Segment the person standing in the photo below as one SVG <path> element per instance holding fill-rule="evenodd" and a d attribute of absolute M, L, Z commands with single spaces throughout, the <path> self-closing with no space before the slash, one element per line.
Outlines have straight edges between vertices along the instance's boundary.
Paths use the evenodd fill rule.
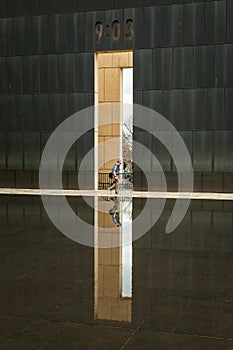
<path fill-rule="evenodd" d="M 118 194 L 119 188 L 119 174 L 121 162 L 119 159 L 114 165 L 112 169 L 112 177 L 113 181 L 112 185 L 108 188 L 109 192 L 110 192 L 110 194 L 113 189 L 115 190 L 115 194 Z"/>

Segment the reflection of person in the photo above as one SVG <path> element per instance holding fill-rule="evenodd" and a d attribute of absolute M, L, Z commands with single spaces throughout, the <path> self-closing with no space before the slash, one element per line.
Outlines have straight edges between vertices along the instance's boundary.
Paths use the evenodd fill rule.
<path fill-rule="evenodd" d="M 116 224 L 118 228 L 121 224 L 119 220 L 119 212 L 116 211 L 116 213 L 115 211 L 113 215 L 112 213 L 112 219 L 115 225 Z"/>
<path fill-rule="evenodd" d="M 118 160 L 115 164 L 112 169 L 112 174 L 113 182 L 112 184 L 108 189 L 111 194 L 111 192 L 114 188 L 115 191 L 115 194 L 118 194 L 119 188 L 119 173 L 121 162 Z"/>
<path fill-rule="evenodd" d="M 109 213 L 112 217 L 112 219 L 113 223 L 117 225 L 117 227 L 121 226 L 119 214 L 119 203 L 120 202 L 116 201 L 114 203 L 113 209 L 112 207 L 109 211 Z"/>

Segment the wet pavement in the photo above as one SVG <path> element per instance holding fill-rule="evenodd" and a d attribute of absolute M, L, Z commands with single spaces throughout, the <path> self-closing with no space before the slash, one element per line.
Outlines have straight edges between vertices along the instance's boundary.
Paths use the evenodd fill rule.
<path fill-rule="evenodd" d="M 174 199 L 167 200 L 163 213 L 153 228 L 139 239 L 133 242 L 129 265 L 131 269 L 125 277 L 122 268 L 122 252 L 118 248 L 98 249 L 81 245 L 68 239 L 53 226 L 44 210 L 39 196 L 26 196 L 0 195 L 0 221 L 1 225 L 0 246 L 0 349 L 24 349 L 84 349 L 109 350 L 113 349 L 204 350 L 233 349 L 233 201 L 207 200 L 193 200 L 180 226 L 172 234 L 164 234 L 165 227 L 174 205 Z M 71 197 L 69 201 L 74 211 L 89 223 L 94 224 L 94 214 L 92 209 L 79 198 Z M 122 278 L 132 278 L 132 294 L 126 298 L 121 298 Z M 145 199 L 133 199 L 133 216 L 138 215 L 145 203 Z M 111 215 L 107 214 L 109 222 L 113 225 Z"/>

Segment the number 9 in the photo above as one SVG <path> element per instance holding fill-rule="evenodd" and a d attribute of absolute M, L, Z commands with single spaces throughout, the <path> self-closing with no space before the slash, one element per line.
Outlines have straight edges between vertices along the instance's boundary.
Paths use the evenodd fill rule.
<path fill-rule="evenodd" d="M 98 42 L 100 41 L 103 34 L 103 24 L 101 22 L 97 22 L 95 27 L 96 31 L 96 41 Z"/>

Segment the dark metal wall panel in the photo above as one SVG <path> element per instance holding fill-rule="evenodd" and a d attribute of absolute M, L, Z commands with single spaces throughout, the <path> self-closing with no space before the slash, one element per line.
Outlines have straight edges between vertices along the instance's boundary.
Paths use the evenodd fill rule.
<path fill-rule="evenodd" d="M 40 92 L 43 93 L 49 92 L 49 57 L 51 56 L 45 55 L 41 55 L 39 56 L 40 64 Z"/>
<path fill-rule="evenodd" d="M 149 145 L 149 149 L 151 149 L 157 160 L 158 160 L 164 171 L 171 171 L 171 156 L 164 145 L 160 142 L 158 138 L 152 136 L 151 145 Z M 152 169 L 150 170 L 154 171 L 158 171 L 158 169 L 152 158 L 152 163 L 151 165 Z M 162 134 L 162 133 L 163 132 L 159 133 Z"/>
<path fill-rule="evenodd" d="M 77 92 L 93 92 L 94 90 L 94 54 L 92 53 L 82 53 L 77 55 Z"/>
<path fill-rule="evenodd" d="M 172 5 L 168 6 L 164 6 L 163 27 L 163 40 L 164 46 L 181 46 L 183 43 L 183 5 Z"/>
<path fill-rule="evenodd" d="M 31 98 L 31 117 L 30 121 L 28 125 L 28 131 L 40 131 L 42 132 L 51 130 L 50 129 L 49 104 L 50 102 L 49 99 L 49 95 L 45 94 L 43 95 L 32 95 Z"/>
<path fill-rule="evenodd" d="M 105 30 L 106 32 L 105 45 L 105 49 L 108 50 L 118 50 L 122 49 L 123 45 L 123 40 L 124 36 L 123 29 L 124 28 L 123 23 L 123 10 L 112 10 L 110 11 L 106 11 L 105 14 L 105 22 L 106 26 Z M 114 35 L 116 36 L 113 25 L 114 22 L 117 22 L 119 27 L 119 36 L 118 40 L 114 39 Z"/>
<path fill-rule="evenodd" d="M 15 106 L 16 112 L 11 124 L 11 130 L 18 131 L 25 131 L 27 128 L 28 123 L 31 119 L 31 96 L 29 95 L 19 95 L 15 97 Z"/>
<path fill-rule="evenodd" d="M 233 88 L 229 88 L 231 89 L 225 89 L 225 123 L 226 129 L 230 129 L 233 130 L 233 106 L 232 108 L 233 102 Z"/>
<path fill-rule="evenodd" d="M 224 173 L 223 180 L 223 184 L 224 192 L 228 192 L 232 193 L 233 191 L 233 174 L 231 173 Z M 231 206 L 230 201 L 229 204 L 224 203 L 224 206 L 229 205 Z"/>
<path fill-rule="evenodd" d="M 48 21 L 48 17 L 49 16 L 46 15 L 42 16 L 36 16 L 32 17 L 31 38 L 32 38 L 31 43 L 31 50 L 32 54 L 45 54 L 49 52 L 49 32 L 48 27 L 49 25 Z"/>
<path fill-rule="evenodd" d="M 4 17 L 28 15 L 41 14 L 61 13 L 68 12 L 87 11 L 91 11 L 99 9 L 109 10 L 110 8 L 114 9 L 131 8 L 135 8 L 150 7 L 156 5 L 172 4 L 181 3 L 190 3 L 194 0 L 111 0 L 107 1 L 101 0 L 96 1 L 94 0 L 65 0 L 32 0 L 34 1 L 26 0 L 17 0 L 13 1 L 5 0 L 1 0 L 0 5 L 0 16 Z M 208 2 L 213 0 L 196 0 L 196 2 Z"/>
<path fill-rule="evenodd" d="M 113 8 L 117 9 L 120 8 L 133 8 L 134 6 L 134 0 L 113 0 Z"/>
<path fill-rule="evenodd" d="M 233 172 L 233 156 L 232 158 L 233 152 L 233 131 L 231 130 L 217 131 L 217 129 L 214 133 L 214 171 L 219 172 Z"/>
<path fill-rule="evenodd" d="M 94 135 L 93 131 L 89 131 L 82 136 L 78 135 L 79 137 L 76 143 L 77 147 L 77 168 L 79 167 L 84 156 L 93 148 L 94 144 Z M 94 167 L 94 164 L 93 165 Z"/>
<path fill-rule="evenodd" d="M 152 80 L 153 88 L 156 89 L 171 89 L 172 87 L 173 56 L 173 49 L 171 48 L 159 48 L 153 50 L 153 76 Z"/>
<path fill-rule="evenodd" d="M 152 90 L 150 91 L 143 91 L 143 99 L 142 104 L 147 107 L 152 109 L 159 113 L 162 113 L 162 90 Z"/>
<path fill-rule="evenodd" d="M 182 120 L 182 90 L 178 89 L 176 90 L 164 90 L 163 93 L 163 99 L 162 106 L 163 114 L 178 130 L 182 130 L 183 129 Z"/>
<path fill-rule="evenodd" d="M 214 87 L 215 85 L 215 47 L 213 46 L 200 46 L 194 48 L 194 86 L 197 87 Z"/>
<path fill-rule="evenodd" d="M 184 19 L 184 45 L 195 45 L 202 44 L 204 41 L 204 4 L 200 3 L 194 3 L 190 4 L 185 4 L 184 7 L 184 15 L 183 13 Z"/>
<path fill-rule="evenodd" d="M 11 57 L 6 58 L 7 62 L 7 67 L 8 79 L 7 77 L 8 85 L 8 92 L 11 94 L 19 94 L 23 93 L 23 70 L 22 57 L 18 56 L 17 56 L 10 58 Z"/>
<path fill-rule="evenodd" d="M 68 95 L 67 106 L 67 112 L 69 116 L 79 111 L 84 108 L 85 108 L 85 93 L 73 93 Z"/>
<path fill-rule="evenodd" d="M 152 134 L 147 132 L 148 131 L 144 131 L 137 129 L 134 128 L 134 139 L 137 143 L 138 142 L 143 145 L 149 149 L 152 149 L 152 144 L 153 146 L 152 139 Z M 144 168 L 145 171 L 151 171 L 152 167 L 152 159 L 148 157 L 146 157 L 142 162 L 142 164 Z"/>
<path fill-rule="evenodd" d="M 39 0 L 39 8 L 40 14 L 50 14 L 57 13 L 58 11 L 58 1 L 56 0 Z"/>
<path fill-rule="evenodd" d="M 40 133 L 24 133 L 24 169 L 27 170 L 35 170 L 39 168 L 40 160 Z"/>
<path fill-rule="evenodd" d="M 5 9 L 5 1 L 7 0 L 2 0 L 0 3 L 0 16 L 3 17 L 7 16 Z"/>
<path fill-rule="evenodd" d="M 14 96 L 12 100 L 8 100 L 9 105 L 8 106 L 8 113 L 7 126 L 7 130 L 12 131 L 23 131 L 24 123 L 23 115 L 26 108 L 24 103 L 25 99 L 23 95 L 18 95 L 20 96 Z M 9 104 L 13 101 L 12 105 Z"/>
<path fill-rule="evenodd" d="M 163 7 L 161 6 L 154 6 L 152 7 L 144 8 L 143 25 L 143 48 L 153 48 L 162 46 L 162 34 L 163 12 Z M 141 26 L 139 29 L 141 32 Z"/>
<path fill-rule="evenodd" d="M 233 4 L 232 0 L 226 0 L 227 10 L 227 19 L 226 17 L 227 23 L 227 32 L 226 39 L 228 43 L 232 43 L 233 41 Z"/>
<path fill-rule="evenodd" d="M 0 74 L 1 78 L 0 91 L 1 94 L 7 94 L 8 92 L 8 84 L 7 67 L 8 59 L 4 57 L 0 57 Z"/>
<path fill-rule="evenodd" d="M 226 79 L 226 75 L 225 71 L 227 70 L 227 51 L 225 46 L 223 45 L 220 45 L 216 46 L 215 70 L 216 82 L 216 87 L 223 87 L 225 84 Z"/>
<path fill-rule="evenodd" d="M 134 104 L 138 104 L 142 105 L 143 103 L 142 91 L 136 90 L 134 90 L 133 93 L 133 102 Z"/>
<path fill-rule="evenodd" d="M 18 124 L 17 118 L 16 115 L 16 109 L 15 96 L 11 96 L 7 97 L 7 106 L 8 110 L 7 117 L 7 129 L 8 131 L 12 131 L 16 129 Z"/>
<path fill-rule="evenodd" d="M 39 0 L 32 0 L 34 1 L 28 0 L 19 0 L 20 8 L 20 16 L 24 15 L 32 15 L 40 13 L 39 8 Z"/>
<path fill-rule="evenodd" d="M 226 5 L 225 1 L 214 1 L 210 2 L 205 3 L 205 42 L 206 44 L 223 43 L 225 42 L 226 32 Z"/>
<path fill-rule="evenodd" d="M 0 170 L 6 170 L 6 134 L 2 132 L 0 132 L 0 151 L 1 149 L 0 154 Z"/>
<path fill-rule="evenodd" d="M 233 87 L 233 64 L 232 66 L 233 58 L 233 45 L 220 45 L 216 47 L 216 82 L 217 86 L 232 87 Z"/>
<path fill-rule="evenodd" d="M 73 14 L 60 14 L 48 16 L 48 20 L 43 19 L 45 23 L 41 25 L 45 32 L 41 32 L 41 36 L 43 33 L 43 37 L 40 40 L 46 50 L 48 47 L 48 40 L 49 42 L 49 51 L 52 53 L 78 52 L 85 50 L 85 13 L 75 13 Z M 48 21 L 49 24 L 45 24 Z"/>
<path fill-rule="evenodd" d="M 191 159 L 192 159 L 193 147 L 193 132 L 191 131 L 180 131 L 180 133 L 179 133 L 183 140 L 189 153 Z M 172 171 L 176 171 L 176 167 L 172 158 Z"/>
<path fill-rule="evenodd" d="M 94 10 L 107 10 L 112 9 L 114 8 L 113 3 L 114 0 L 108 0 L 106 3 L 106 0 L 97 0 L 99 1 L 94 1 Z"/>
<path fill-rule="evenodd" d="M 30 171 L 23 171 L 19 170 L 21 171 L 15 171 L 15 184 L 16 188 L 32 188 L 32 172 Z"/>
<path fill-rule="evenodd" d="M 20 16 L 21 12 L 20 5 L 19 1 L 13 1 L 5 0 L 1 0 L 1 2 L 0 2 L 2 6 L 1 11 L 2 16 L 9 17 Z"/>
<path fill-rule="evenodd" d="M 54 92 L 58 92 L 58 55 L 51 55 L 47 56 L 47 58 L 49 61 L 49 65 L 48 72 L 49 76 L 48 80 L 49 86 L 49 92 L 54 93 Z"/>
<path fill-rule="evenodd" d="M 13 19 L 11 18 L 2 18 L 4 19 L 0 19 L 0 55 L 3 56 L 11 56 L 13 48 L 12 49 L 13 37 Z"/>
<path fill-rule="evenodd" d="M 75 12 L 76 10 L 76 2 L 78 1 L 74 0 L 60 0 L 56 1 L 58 2 L 58 11 L 62 13 L 68 13 Z"/>
<path fill-rule="evenodd" d="M 86 44 L 86 51 L 98 51 L 105 50 L 106 31 L 105 24 L 105 12 L 103 11 L 99 11 L 97 12 L 87 12 L 86 15 L 86 36 L 85 40 Z M 96 24 L 98 23 L 102 23 L 103 27 L 102 27 L 102 31 L 98 30 L 96 32 Z M 97 27 L 97 29 L 101 29 L 101 27 Z M 96 33 L 95 35 L 93 34 Z"/>
<path fill-rule="evenodd" d="M 193 140 L 193 132 L 191 131 L 182 131 L 181 130 L 180 135 L 182 138 L 189 152 L 191 158 L 192 156 Z"/>
<path fill-rule="evenodd" d="M 57 15 L 53 15 L 49 16 L 49 52 L 52 53 L 64 53 L 66 49 L 66 30 L 65 32 L 66 24 L 66 15 L 64 14 L 55 14 Z"/>
<path fill-rule="evenodd" d="M 50 109 L 51 127 L 51 131 L 53 131 L 60 123 L 66 119 L 67 115 L 67 95 L 65 94 L 53 94 L 51 95 L 50 96 Z"/>
<path fill-rule="evenodd" d="M 46 133 L 42 132 L 40 135 L 40 158 L 46 145 L 51 134 L 50 133 Z"/>
<path fill-rule="evenodd" d="M 38 56 L 24 56 L 23 59 L 23 89 L 25 94 L 34 93 L 36 93 L 40 92 L 40 57 Z"/>
<path fill-rule="evenodd" d="M 8 107 L 7 98 L 10 98 L 7 96 L 1 96 L 0 94 L 0 109 L 1 113 L 0 124 L 0 131 L 6 131 L 7 129 L 7 121 Z"/>
<path fill-rule="evenodd" d="M 67 155 L 64 162 L 63 170 L 67 171 L 72 170 L 76 170 L 77 168 L 77 150 L 77 146 L 76 141 L 71 147 L 67 154 Z M 78 174 L 77 172 L 77 176 L 78 178 Z"/>
<path fill-rule="evenodd" d="M 14 19 L 14 38 L 13 49 L 14 55 L 19 55 L 30 54 L 31 52 L 31 17 L 20 17 Z"/>
<path fill-rule="evenodd" d="M 225 86 L 228 87 L 233 87 L 233 64 L 232 66 L 233 58 L 233 45 L 228 45 L 224 47 L 227 52 L 227 64 L 225 68 Z"/>
<path fill-rule="evenodd" d="M 21 133 L 8 133 L 7 136 L 7 169 L 10 170 L 22 170 L 23 168 L 23 134 Z"/>
<path fill-rule="evenodd" d="M 76 56 L 73 54 L 65 54 L 63 55 L 58 55 L 58 61 L 57 82 L 57 91 L 60 92 L 75 92 L 76 90 L 76 75 L 77 77 L 76 68 Z"/>
<path fill-rule="evenodd" d="M 173 72 L 173 88 L 189 88 L 193 87 L 193 65 L 194 67 L 193 58 L 194 54 L 193 53 L 193 48 L 191 47 L 184 47 L 182 48 L 174 48 Z"/>
<path fill-rule="evenodd" d="M 152 57 L 152 49 L 145 49 L 141 50 L 135 50 L 134 53 L 133 58 L 134 66 L 133 79 L 134 89 L 139 90 L 148 90 L 152 89 L 152 62 L 153 64 Z"/>
<path fill-rule="evenodd" d="M 224 90 L 223 88 L 220 88 L 216 89 L 205 89 L 204 92 L 204 111 L 205 127 L 207 130 L 212 129 L 223 129 L 225 128 L 224 121 Z"/>
<path fill-rule="evenodd" d="M 144 27 L 143 16 L 143 9 L 125 9 L 124 12 L 124 24 L 123 29 L 124 27 L 123 39 L 124 49 L 135 49 L 142 48 L 143 46 L 143 31 L 140 29 Z M 131 38 L 133 34 L 133 38 L 131 40 Z M 131 21 L 133 21 L 133 25 L 132 23 Z"/>
<path fill-rule="evenodd" d="M 77 0 L 77 11 L 93 11 L 94 9 L 94 4 L 95 0 Z"/>
<path fill-rule="evenodd" d="M 66 51 L 69 52 L 81 52 L 85 51 L 85 47 L 86 43 L 85 38 L 85 13 L 75 13 L 73 14 L 67 14 L 66 17 Z"/>
<path fill-rule="evenodd" d="M 156 1 L 152 0 L 133 0 L 133 6 L 142 7 L 147 6 L 151 6 L 156 4 L 167 3 L 167 1 L 171 3 L 172 3 L 172 0 L 167 0 L 163 1 L 159 0 Z"/>
<path fill-rule="evenodd" d="M 91 93 L 85 93 L 85 108 L 92 106 L 94 106 L 95 102 L 95 93 L 93 92 Z"/>
<path fill-rule="evenodd" d="M 211 131 L 197 131 L 193 132 L 193 167 L 194 171 L 212 171 L 213 169 L 212 164 L 213 166 L 213 132 Z"/>
<path fill-rule="evenodd" d="M 4 128 L 1 128 L 1 131 L 6 130 L 12 130 L 13 126 L 14 127 L 15 109 L 15 97 L 13 96 L 1 96 L 0 101 L 1 112 L 3 113 L 4 117 L 1 118 L 1 126 Z"/>
<path fill-rule="evenodd" d="M 182 117 L 183 125 L 184 129 L 189 130 L 194 130 L 203 129 L 204 127 L 204 90 L 202 89 L 184 89 L 182 93 Z"/>

